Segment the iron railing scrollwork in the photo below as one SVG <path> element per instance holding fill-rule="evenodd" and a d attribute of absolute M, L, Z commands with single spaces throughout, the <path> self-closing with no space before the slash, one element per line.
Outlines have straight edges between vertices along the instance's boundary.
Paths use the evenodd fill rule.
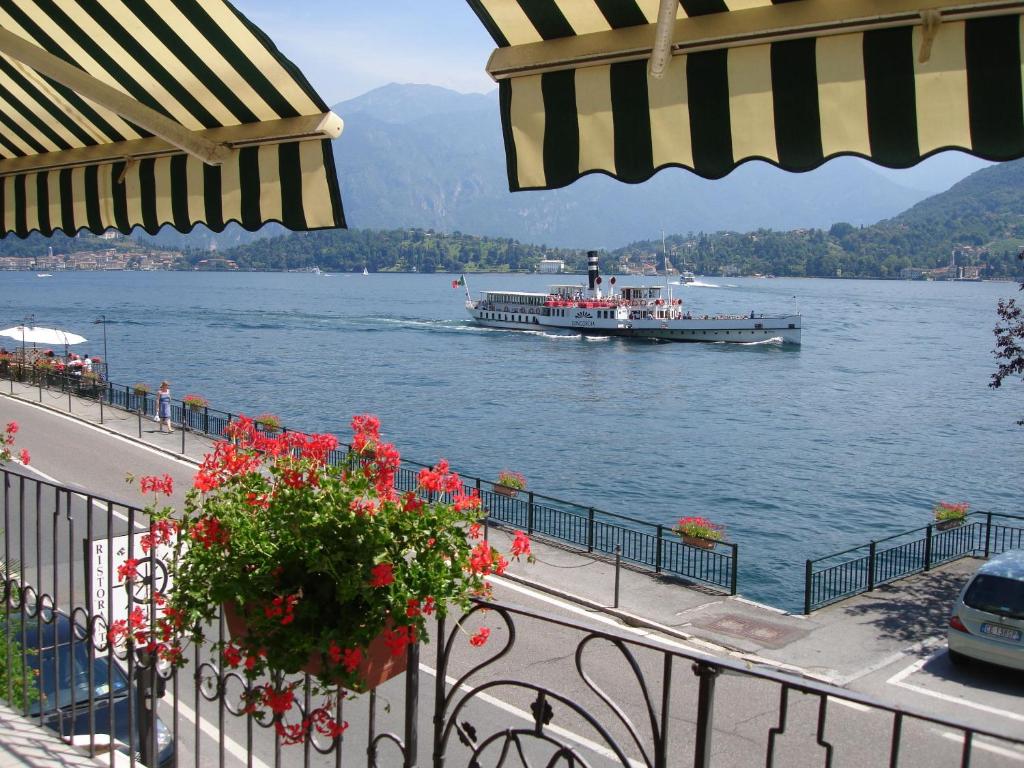
<path fill-rule="evenodd" d="M 121 741 L 132 765 L 189 766 L 223 764 L 229 752 L 244 763 L 296 767 L 357 764 L 380 768 L 424 766 L 632 766 L 784 764 L 795 755 L 808 764 L 899 765 L 902 757 L 944 748 L 946 733 L 963 742 L 960 765 L 967 766 L 979 745 L 1024 755 L 1020 733 L 1003 733 L 906 707 L 893 707 L 861 694 L 765 668 L 518 606 L 478 602 L 466 612 L 437 618 L 429 645 L 410 646 L 408 673 L 357 699 L 333 691 L 334 717 L 350 726 L 341 736 L 329 738 L 312 731 L 299 746 L 283 746 L 273 718 L 258 720 L 244 703 L 258 682 L 221 663 L 207 646 L 192 645 L 181 668 L 160 664 L 153 656 L 110 643 L 107 630 L 139 606 L 149 606 L 148 627 L 152 631 L 158 592 L 169 585 L 155 547 L 141 554 L 141 535 L 149 529 L 145 510 L 71 486 L 50 484 L 9 468 L 0 468 L 3 485 L 3 615 L 0 619 L 0 669 L 9 672 L 0 695 L 29 716 L 78 741 L 114 768 L 115 754 L 101 755 L 108 734 Z M 111 586 L 120 559 L 138 554 L 142 570 L 130 590 Z M 288 716 L 304 718 L 314 705 L 308 676 L 295 676 L 298 710 Z M 467 642 L 483 621 L 490 626 L 490 641 L 480 649 Z M 19 673 L 18 658 L 33 658 L 43 675 Z M 223 617 L 205 634 L 225 638 Z M 838 718 L 830 716 L 835 699 L 849 704 Z M 885 733 L 889 738 L 864 739 L 863 732 Z M 431 647 L 435 668 L 425 665 Z M 52 627 L 54 641 L 43 640 Z"/>

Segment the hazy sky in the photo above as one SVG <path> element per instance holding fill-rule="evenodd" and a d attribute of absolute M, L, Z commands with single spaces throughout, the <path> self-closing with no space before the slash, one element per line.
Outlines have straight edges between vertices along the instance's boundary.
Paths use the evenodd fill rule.
<path fill-rule="evenodd" d="M 388 83 L 430 83 L 462 92 L 487 92 L 496 86 L 483 70 L 494 44 L 465 0 L 234 0 L 234 5 L 264 31 L 301 70 L 328 104 L 332 105 Z"/>

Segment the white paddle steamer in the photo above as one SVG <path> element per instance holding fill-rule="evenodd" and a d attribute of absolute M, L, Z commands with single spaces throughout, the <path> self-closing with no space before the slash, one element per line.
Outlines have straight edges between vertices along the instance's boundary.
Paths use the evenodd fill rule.
<path fill-rule="evenodd" d="M 786 344 L 799 345 L 801 341 L 801 318 L 800 314 L 784 315 L 693 315 L 683 307 L 682 300 L 673 297 L 670 290 L 664 295 L 662 285 L 645 285 L 616 288 L 612 277 L 608 293 L 602 292 L 596 252 L 588 252 L 588 288 L 581 285 L 552 285 L 547 293 L 483 291 L 475 301 L 466 287 L 466 308 L 472 319 L 483 326 L 513 330 L 558 330 L 594 335 L 604 335 L 678 342 L 749 343 L 775 341 Z"/>

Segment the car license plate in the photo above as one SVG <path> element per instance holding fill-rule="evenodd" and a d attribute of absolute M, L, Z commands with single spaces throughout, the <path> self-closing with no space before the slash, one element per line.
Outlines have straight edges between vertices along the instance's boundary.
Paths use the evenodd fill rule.
<path fill-rule="evenodd" d="M 1007 639 L 1017 641 L 1021 640 L 1021 631 L 1009 627 L 984 623 L 981 626 L 981 633 L 993 636 Z"/>

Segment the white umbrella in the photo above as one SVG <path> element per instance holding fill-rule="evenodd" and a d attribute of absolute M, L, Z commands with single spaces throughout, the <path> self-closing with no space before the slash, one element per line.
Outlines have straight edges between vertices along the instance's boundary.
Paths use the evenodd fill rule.
<path fill-rule="evenodd" d="M 28 343 L 62 345 L 66 346 L 84 343 L 87 339 L 79 335 L 58 329 L 33 326 L 18 326 L 0 330 L 0 336 L 8 337 Z"/>

